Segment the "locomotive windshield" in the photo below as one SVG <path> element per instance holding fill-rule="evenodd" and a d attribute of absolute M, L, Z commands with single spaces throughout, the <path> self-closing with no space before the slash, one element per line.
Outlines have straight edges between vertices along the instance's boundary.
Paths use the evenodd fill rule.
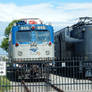
<path fill-rule="evenodd" d="M 50 32 L 48 31 L 36 31 L 36 34 L 37 42 L 46 42 L 50 41 Z"/>
<path fill-rule="evenodd" d="M 51 40 L 50 37 L 50 32 L 48 31 L 20 31 L 16 32 L 16 42 L 21 42 L 19 43 L 28 42 L 39 42 L 37 43 L 42 42 L 47 42 Z"/>
<path fill-rule="evenodd" d="M 31 34 L 28 30 L 28 32 L 24 31 L 20 32 L 21 31 L 17 32 L 16 33 L 16 42 L 29 42 L 31 38 Z"/>

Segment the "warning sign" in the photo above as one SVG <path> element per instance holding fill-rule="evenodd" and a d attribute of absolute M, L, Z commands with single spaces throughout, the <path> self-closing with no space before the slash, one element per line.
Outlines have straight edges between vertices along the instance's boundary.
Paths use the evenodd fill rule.
<path fill-rule="evenodd" d="M 6 76 L 6 62 L 0 61 L 0 76 Z"/>

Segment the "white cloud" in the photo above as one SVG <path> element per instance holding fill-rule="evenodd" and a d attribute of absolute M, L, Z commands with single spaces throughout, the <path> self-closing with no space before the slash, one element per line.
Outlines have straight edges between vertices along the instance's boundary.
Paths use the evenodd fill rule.
<path fill-rule="evenodd" d="M 31 17 L 38 17 L 42 19 L 44 21 L 53 22 L 51 23 L 55 25 L 55 26 L 59 25 L 61 26 L 65 26 L 69 24 L 73 23 L 75 22 L 71 21 L 81 16 L 92 16 L 92 3 L 65 3 L 57 4 L 57 6 L 52 5 L 54 4 L 48 3 L 43 3 L 34 5 L 24 6 L 18 6 L 14 4 L 10 3 L 12 4 L 0 4 L 0 21 L 12 21 L 14 19 L 24 18 Z"/>
<path fill-rule="evenodd" d="M 62 4 L 61 4 L 57 7 L 60 8 L 64 9 L 69 10 L 82 9 L 92 9 L 92 3 L 65 3 L 67 4 L 64 3 Z M 66 6 L 66 7 L 65 8 L 65 6 Z"/>
<path fill-rule="evenodd" d="M 92 16 L 92 3 L 59 3 L 58 5 L 58 3 L 54 5 L 55 4 L 49 3 L 42 3 L 33 5 L 25 6 L 18 6 L 12 3 L 8 4 L 0 4 L 0 21 L 10 22 L 11 21 L 15 19 L 35 17 L 37 17 L 41 19 L 45 22 L 51 22 L 53 25 L 55 30 L 58 30 L 63 27 L 74 24 L 75 19 L 82 16 Z M 0 27 L 0 44 L 1 42 L 4 37 L 3 34 L 4 36 L 4 30 L 7 25 L 7 23 L 4 23 L 1 22 Z"/>

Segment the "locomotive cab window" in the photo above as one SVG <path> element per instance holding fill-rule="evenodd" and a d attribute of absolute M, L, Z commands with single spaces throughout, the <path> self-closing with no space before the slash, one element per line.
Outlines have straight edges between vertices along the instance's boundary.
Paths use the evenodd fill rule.
<path fill-rule="evenodd" d="M 50 32 L 49 31 L 45 31 L 41 30 L 42 31 L 36 30 L 34 31 L 20 31 L 16 32 L 16 42 L 22 43 L 25 42 L 39 42 L 37 43 L 42 42 L 40 43 L 45 42 L 49 42 L 51 40 L 50 36 Z"/>
<path fill-rule="evenodd" d="M 20 31 L 16 32 L 16 42 L 27 42 L 31 41 L 31 31 Z"/>
<path fill-rule="evenodd" d="M 36 31 L 36 34 L 37 42 L 49 42 L 51 40 L 50 36 L 50 32 L 48 31 Z"/>

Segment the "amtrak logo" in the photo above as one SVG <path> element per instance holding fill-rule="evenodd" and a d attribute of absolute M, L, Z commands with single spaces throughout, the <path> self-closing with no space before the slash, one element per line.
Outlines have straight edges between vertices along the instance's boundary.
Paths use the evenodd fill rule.
<path fill-rule="evenodd" d="M 30 50 L 34 52 L 35 52 L 39 49 L 37 48 L 31 48 Z"/>

